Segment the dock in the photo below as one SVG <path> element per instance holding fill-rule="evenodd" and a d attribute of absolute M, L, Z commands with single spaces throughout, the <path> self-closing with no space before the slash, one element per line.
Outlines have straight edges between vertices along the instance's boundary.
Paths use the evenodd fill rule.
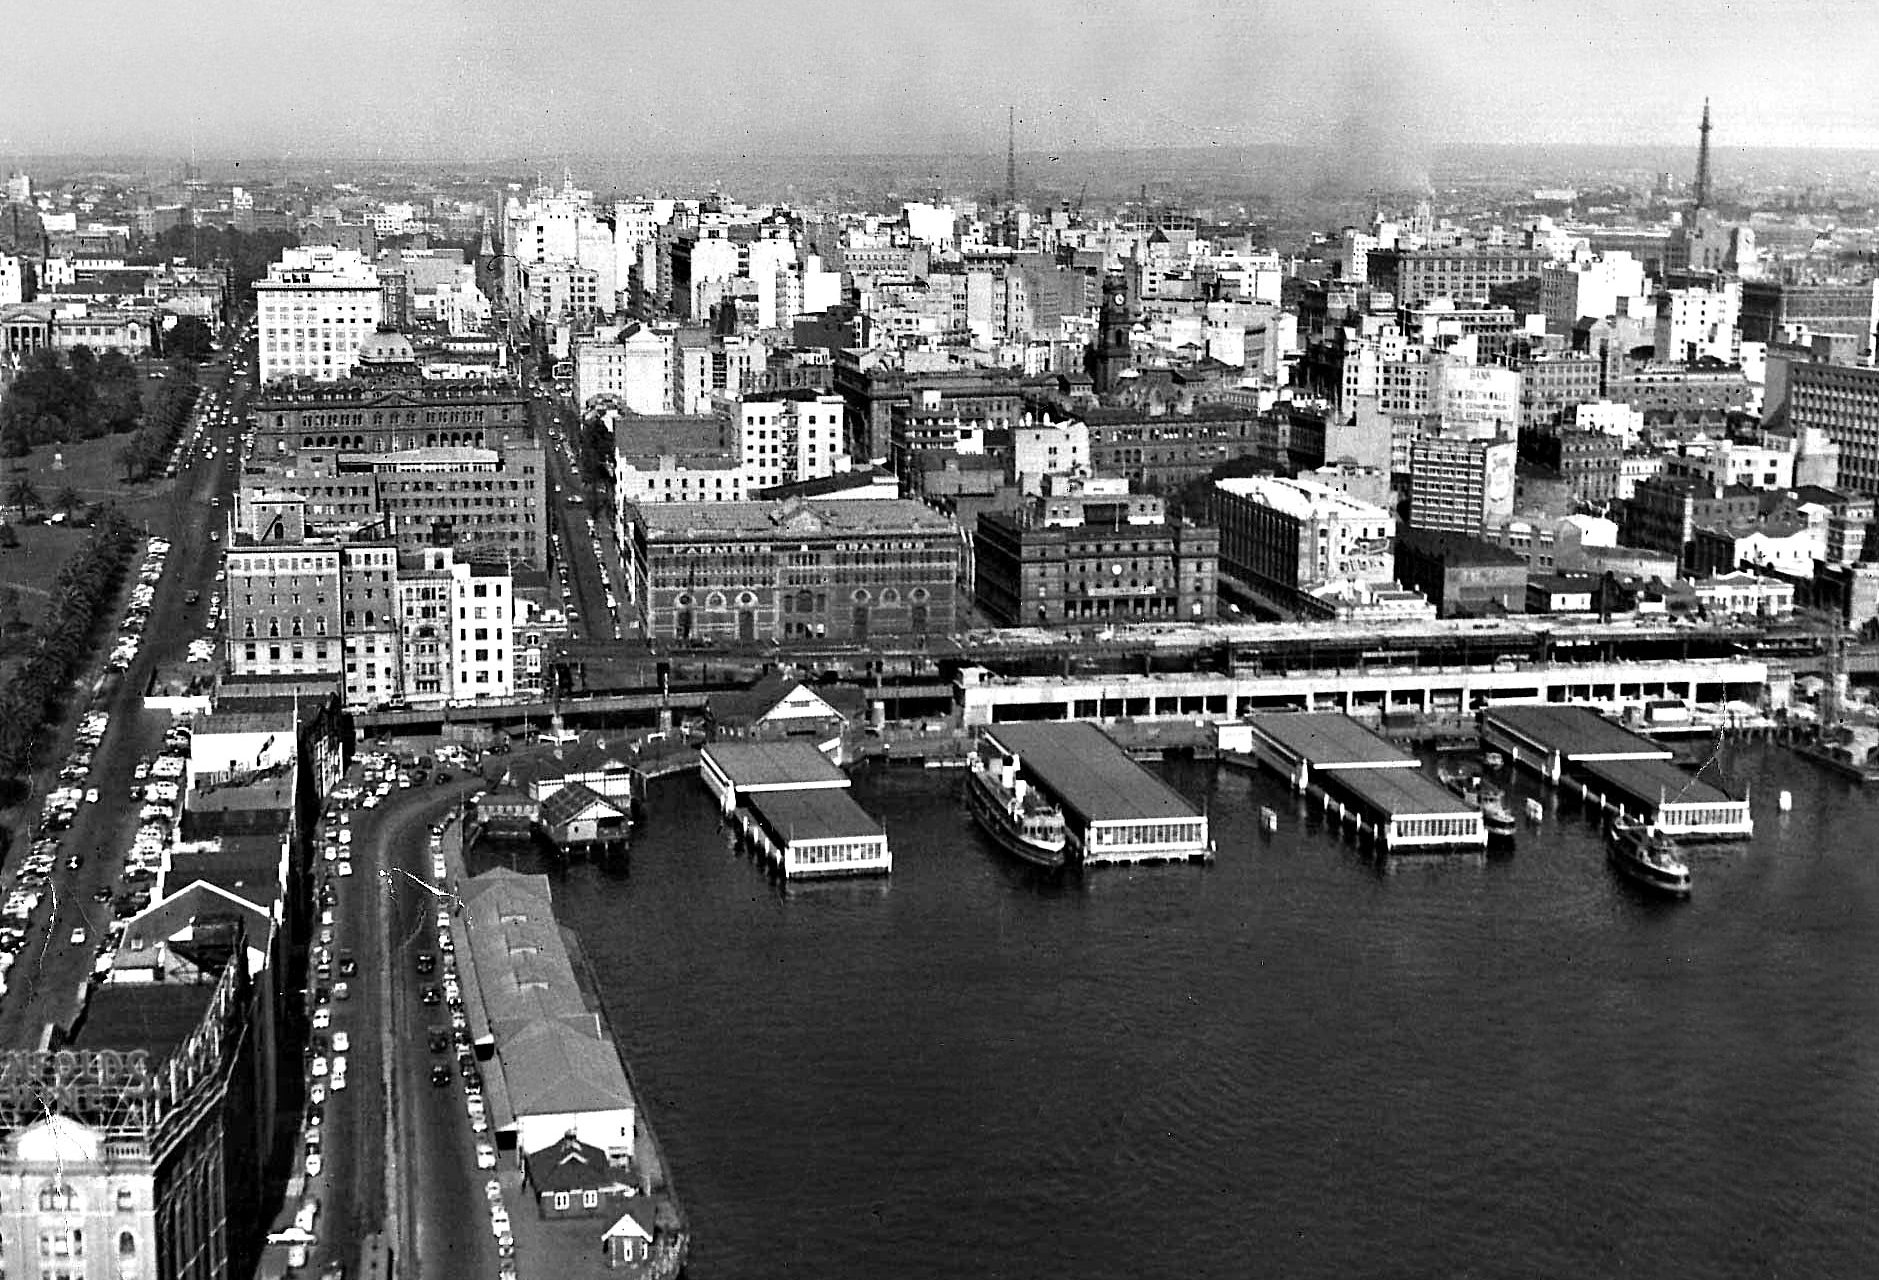
<path fill-rule="evenodd" d="M 727 818 L 747 843 L 787 880 L 891 873 L 892 855 L 884 828 L 851 797 L 849 777 L 810 742 L 713 742 L 700 752 L 699 773 Z"/>
<path fill-rule="evenodd" d="M 995 724 L 983 731 L 1006 755 L 1018 758 L 1020 774 L 1063 811 L 1071 861 L 1087 865 L 1174 861 L 1211 860 L 1213 850 L 1208 818 L 1159 778 L 1147 771 L 1096 726 L 1080 722 Z"/>
<path fill-rule="evenodd" d="M 1340 713 L 1281 712 L 1256 715 L 1240 725 L 1220 725 L 1221 750 L 1249 757 L 1286 778 L 1294 791 L 1305 793 L 1319 803 L 1326 817 L 1386 854 L 1486 850 L 1488 837 L 1482 813 L 1423 773 L 1420 761 Z"/>
<path fill-rule="evenodd" d="M 1590 707 L 1566 704 L 1494 706 L 1481 712 L 1481 739 L 1485 748 L 1505 752 L 1513 765 L 1531 770 L 1547 781 L 1576 792 L 1586 802 L 1614 815 L 1641 819 L 1673 838 L 1701 840 L 1747 839 L 1754 833 L 1749 799 L 1738 798 L 1674 764 L 1670 748 L 1626 729 Z"/>

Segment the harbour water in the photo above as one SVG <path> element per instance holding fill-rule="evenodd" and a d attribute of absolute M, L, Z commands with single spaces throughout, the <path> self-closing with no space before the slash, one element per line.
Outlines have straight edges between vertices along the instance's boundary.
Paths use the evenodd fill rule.
<path fill-rule="evenodd" d="M 1741 1276 L 1870 1274 L 1879 1241 L 1879 797 L 1770 746 L 1730 752 L 1728 780 L 1753 786 L 1758 833 L 1752 842 L 1695 851 L 1693 900 L 1663 903 L 1630 888 L 1608 869 L 1598 827 L 1576 804 L 1517 779 L 1513 806 L 1540 795 L 1548 813 L 1507 858 L 1440 859 L 1380 867 L 1312 820 L 1275 778 L 1171 764 L 1164 776 L 1210 811 L 1220 848 L 1216 863 L 1043 874 L 998 851 L 966 817 L 957 773 L 910 770 L 862 774 L 855 795 L 886 822 L 896 857 L 893 878 L 786 888 L 729 846 L 702 785 L 687 777 L 655 786 L 625 874 L 579 866 L 557 882 L 558 907 L 599 967 L 611 1019 L 644 1089 L 695 1229 L 695 1280 L 792 1275 L 838 1280 L 886 1277 Z M 1278 832 L 1260 832 L 1260 805 L 1279 811 Z"/>

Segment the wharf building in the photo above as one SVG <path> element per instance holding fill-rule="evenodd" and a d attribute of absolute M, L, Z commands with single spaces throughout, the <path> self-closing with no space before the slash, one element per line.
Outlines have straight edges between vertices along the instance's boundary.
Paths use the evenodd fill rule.
<path fill-rule="evenodd" d="M 1054 486 L 1016 511 L 982 511 L 974 537 L 973 578 L 976 604 L 996 624 L 1017 626 L 1102 626 L 1131 622 L 1212 620 L 1217 614 L 1218 530 L 1169 518 L 1161 498 L 1118 491 L 1121 486 L 1092 481 L 1086 489 L 1057 493 Z"/>
<path fill-rule="evenodd" d="M 713 742 L 700 752 L 700 776 L 726 816 L 785 880 L 891 872 L 892 858 L 885 829 L 856 803 L 849 791 L 850 779 L 813 745 L 803 741 L 745 742 Z"/>
<path fill-rule="evenodd" d="M 280 261 L 270 266 L 267 278 L 255 282 L 258 353 L 257 380 L 263 384 L 288 376 L 302 376 L 324 382 L 344 378 L 352 371 L 359 349 L 376 330 L 383 316 L 382 294 L 376 270 L 362 254 L 325 246 L 286 249 Z"/>
<path fill-rule="evenodd" d="M 297 493 L 307 498 L 307 519 L 322 530 L 373 530 L 387 535 L 408 555 L 438 544 L 455 545 L 467 556 L 542 569 L 547 567 L 549 536 L 545 453 L 529 427 L 526 396 L 508 379 L 439 382 L 402 374 L 317 384 L 299 380 L 267 387 L 255 402 L 256 436 L 242 480 L 244 490 Z M 360 359 L 363 367 L 397 365 L 410 348 L 400 336 L 380 334 Z"/>
<path fill-rule="evenodd" d="M 823 501 L 788 499 L 778 502 L 645 504 L 633 510 L 626 550 L 633 601 L 648 638 L 658 641 L 729 640 L 825 640 L 863 644 L 874 638 L 944 635 L 953 631 L 961 551 L 956 525 L 916 501 L 871 499 Z"/>
<path fill-rule="evenodd" d="M 1748 798 L 1735 796 L 1672 763 L 1672 752 L 1661 744 L 1633 733 L 1588 706 L 1512 705 L 1486 708 L 1480 719 L 1482 744 L 1506 753 L 1515 766 L 1530 769 L 1552 784 L 1574 787 L 1583 799 L 1619 816 L 1640 819 L 1668 836 L 1687 839 L 1734 839 L 1752 836 L 1753 821 Z"/>
<path fill-rule="evenodd" d="M 1337 608 L 1313 593 L 1338 579 L 1391 582 L 1394 575 L 1393 547 L 1397 521 L 1387 510 L 1312 480 L 1257 477 L 1217 480 L 1211 493 L 1211 517 L 1219 533 L 1219 574 L 1278 608 L 1311 617 L 1333 616 Z"/>
<path fill-rule="evenodd" d="M 1097 726 L 1085 723 L 1004 723 L 987 726 L 984 731 L 1005 758 L 1016 760 L 1019 775 L 1063 811 L 1070 860 L 1083 866 L 1211 859 L 1214 853 L 1208 818 L 1171 787 L 1137 763 Z"/>
<path fill-rule="evenodd" d="M 1294 791 L 1318 799 L 1328 820 L 1335 808 L 1338 823 L 1353 826 L 1359 839 L 1369 838 L 1385 854 L 1449 850 L 1484 850 L 1489 840 L 1481 812 L 1425 775 L 1417 758 L 1400 750 L 1343 714 L 1290 712 L 1258 714 L 1243 724 L 1220 726 L 1220 749 L 1243 754 L 1283 776 Z"/>

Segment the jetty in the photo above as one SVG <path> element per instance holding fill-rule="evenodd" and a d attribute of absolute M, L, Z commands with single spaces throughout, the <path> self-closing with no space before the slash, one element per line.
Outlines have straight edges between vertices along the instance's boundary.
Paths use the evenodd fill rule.
<path fill-rule="evenodd" d="M 1208 818 L 1159 778 L 1144 768 L 1095 725 L 1079 722 L 990 724 L 982 732 L 1005 756 L 1017 758 L 1020 775 L 1061 809 L 1064 815 L 1069 860 L 1086 865 L 1208 860 L 1214 855 Z"/>
<path fill-rule="evenodd" d="M 1739 798 L 1675 765 L 1670 748 L 1628 730 L 1591 707 L 1565 704 L 1493 706 L 1480 713 L 1480 736 L 1485 749 L 1503 752 L 1515 767 L 1524 767 L 1613 815 L 1641 820 L 1666 835 L 1680 839 L 1711 840 L 1748 839 L 1754 832 L 1748 797 Z"/>
<path fill-rule="evenodd" d="M 1254 761 L 1285 777 L 1293 790 L 1318 801 L 1326 818 L 1387 854 L 1485 850 L 1489 837 L 1480 811 L 1421 772 L 1420 761 L 1340 713 L 1278 712 L 1252 716 L 1240 725 L 1220 725 L 1220 745 L 1227 758 Z"/>
<path fill-rule="evenodd" d="M 811 743 L 794 741 L 714 742 L 700 752 L 699 773 L 725 815 L 749 845 L 787 879 L 891 873 L 892 855 L 885 829 L 851 797 L 849 776 Z"/>

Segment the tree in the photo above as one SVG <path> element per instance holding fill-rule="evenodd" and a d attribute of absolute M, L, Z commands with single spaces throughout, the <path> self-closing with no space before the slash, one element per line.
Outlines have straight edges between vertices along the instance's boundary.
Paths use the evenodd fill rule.
<path fill-rule="evenodd" d="M 0 636 L 12 633 L 21 626 L 21 597 L 18 588 L 10 584 L 0 588 Z"/>
<path fill-rule="evenodd" d="M 118 448 L 115 457 L 120 473 L 126 482 L 130 483 L 143 479 L 149 468 L 149 455 L 143 434 L 139 432 Z"/>
<path fill-rule="evenodd" d="M 5 505 L 10 506 L 18 511 L 20 521 L 24 522 L 28 509 L 37 509 L 43 506 L 43 501 L 28 475 L 20 472 L 8 486 L 5 497 Z"/>
<path fill-rule="evenodd" d="M 53 505 L 55 510 L 63 513 L 69 518 L 85 509 L 86 505 L 85 499 L 74 486 L 67 484 L 62 486 L 55 498 Z"/>
<path fill-rule="evenodd" d="M 182 358 L 197 363 L 205 362 L 212 354 L 213 335 L 208 325 L 196 316 L 181 316 L 163 335 L 162 342 L 165 353 L 173 358 Z"/>

